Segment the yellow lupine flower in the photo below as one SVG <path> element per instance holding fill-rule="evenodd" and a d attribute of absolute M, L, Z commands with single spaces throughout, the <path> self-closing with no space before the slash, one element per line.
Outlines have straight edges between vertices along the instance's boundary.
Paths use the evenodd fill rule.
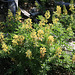
<path fill-rule="evenodd" d="M 49 23 L 49 26 L 53 26 L 53 24 L 51 23 Z"/>
<path fill-rule="evenodd" d="M 71 19 L 73 22 L 74 19 L 73 14 L 71 14 Z"/>
<path fill-rule="evenodd" d="M 13 39 L 12 41 L 13 45 L 18 45 L 18 44 L 17 40 Z"/>
<path fill-rule="evenodd" d="M 28 24 L 31 24 L 32 23 L 32 19 L 28 18 L 28 20 L 27 18 L 25 22 Z"/>
<path fill-rule="evenodd" d="M 23 35 L 19 35 L 18 41 L 22 42 L 24 40 L 24 36 Z"/>
<path fill-rule="evenodd" d="M 4 39 L 4 37 L 3 33 L 0 33 L 0 41 L 1 43 Z"/>
<path fill-rule="evenodd" d="M 56 50 L 56 54 L 59 58 L 62 51 L 61 47 L 58 47 Z"/>
<path fill-rule="evenodd" d="M 26 58 L 27 57 L 30 59 L 32 55 L 32 52 L 29 50 L 27 50 L 26 54 Z"/>
<path fill-rule="evenodd" d="M 8 9 L 8 17 L 10 17 L 10 19 L 11 19 L 13 15 L 11 11 L 11 10 Z"/>
<path fill-rule="evenodd" d="M 0 39 L 3 38 L 4 38 L 4 37 L 3 33 L 0 33 Z"/>
<path fill-rule="evenodd" d="M 21 18 L 21 11 L 19 7 L 16 13 L 15 20 L 18 21 L 23 22 L 21 20 L 22 16 Z"/>
<path fill-rule="evenodd" d="M 60 20 L 58 18 L 54 18 L 56 19 L 53 19 L 53 23 L 56 24 L 58 24 L 56 23 Z"/>
<path fill-rule="evenodd" d="M 39 43 L 36 41 L 33 42 L 34 45 L 32 46 L 37 47 L 39 46 Z"/>
<path fill-rule="evenodd" d="M 64 4 L 63 6 L 63 14 L 66 15 L 68 14 L 66 13 L 68 13 L 66 8 Z"/>
<path fill-rule="evenodd" d="M 66 9 L 65 12 L 62 14 L 68 15 L 66 14 L 68 13 Z"/>
<path fill-rule="evenodd" d="M 14 39 L 18 39 L 18 35 L 14 35 L 13 37 Z"/>
<path fill-rule="evenodd" d="M 38 32 L 37 37 L 38 35 L 38 40 L 41 40 L 42 42 L 44 31 L 40 29 L 36 32 Z"/>
<path fill-rule="evenodd" d="M 42 48 L 41 46 L 40 51 L 41 56 L 39 57 L 44 57 L 46 52 L 46 48 L 44 47 Z"/>
<path fill-rule="evenodd" d="M 45 28 L 45 34 L 46 32 L 48 36 L 50 32 L 49 29 L 50 31 L 50 26 L 48 24 Z"/>
<path fill-rule="evenodd" d="M 49 20 L 45 20 L 45 23 L 49 22 L 47 21 Z"/>
<path fill-rule="evenodd" d="M 39 26 L 44 26 L 46 22 L 47 24 L 48 20 L 46 19 L 42 16 L 41 15 L 41 20 L 39 22 Z"/>
<path fill-rule="evenodd" d="M 54 38 L 51 34 L 48 38 L 48 44 L 50 42 L 54 42 Z"/>
<path fill-rule="evenodd" d="M 73 64 L 75 61 L 75 55 L 73 55 L 72 60 Z"/>
<path fill-rule="evenodd" d="M 39 7 L 40 6 L 36 0 L 35 3 L 36 7 Z"/>
<path fill-rule="evenodd" d="M 29 18 L 25 20 L 25 25 L 23 22 L 22 28 L 24 28 L 28 30 L 28 29 L 32 29 L 32 19 Z"/>
<path fill-rule="evenodd" d="M 70 9 L 69 10 L 73 11 L 75 8 L 74 9 L 74 4 L 71 4 L 69 5 Z"/>
<path fill-rule="evenodd" d="M 71 27 L 70 25 L 67 29 L 68 34 L 71 36 L 73 36 L 73 32 Z"/>
<path fill-rule="evenodd" d="M 41 30 L 36 31 L 39 33 L 37 34 L 38 36 L 39 37 L 44 34 L 44 31 L 40 29 Z"/>
<path fill-rule="evenodd" d="M 58 52 L 60 53 L 62 51 L 60 46 L 59 48 L 58 46 L 57 51 Z"/>
<path fill-rule="evenodd" d="M 4 49 L 2 50 L 6 52 L 8 50 L 6 48 L 2 48 Z"/>
<path fill-rule="evenodd" d="M 59 6 L 58 5 L 56 9 L 58 10 L 56 12 L 57 16 L 60 16 L 61 12 L 61 7 Z"/>
<path fill-rule="evenodd" d="M 25 29 L 32 29 L 32 25 L 30 24 L 26 24 L 25 27 Z"/>
<path fill-rule="evenodd" d="M 37 36 L 35 31 L 31 33 L 31 38 L 33 39 L 37 39 Z"/>
<path fill-rule="evenodd" d="M 46 19 L 49 19 L 50 17 L 50 12 L 51 11 L 47 10 L 44 16 L 45 16 Z"/>
<path fill-rule="evenodd" d="M 24 39 L 24 36 L 22 35 L 17 35 L 13 36 L 14 39 L 12 41 L 13 45 L 16 45 L 20 44 L 21 45 Z"/>
<path fill-rule="evenodd" d="M 44 23 L 41 19 L 41 21 L 39 21 L 39 26 L 45 25 L 45 21 Z"/>
<path fill-rule="evenodd" d="M 21 14 L 21 9 L 19 7 L 17 12 L 16 13 L 18 14 L 15 14 L 20 16 Z"/>
<path fill-rule="evenodd" d="M 38 41 L 37 43 L 38 38 L 36 33 L 34 29 L 32 33 L 31 32 L 31 37 L 35 48 L 35 46 L 38 46 Z"/>
<path fill-rule="evenodd" d="M 3 51 L 5 51 L 5 53 L 8 49 L 8 47 L 3 41 L 2 46 Z"/>

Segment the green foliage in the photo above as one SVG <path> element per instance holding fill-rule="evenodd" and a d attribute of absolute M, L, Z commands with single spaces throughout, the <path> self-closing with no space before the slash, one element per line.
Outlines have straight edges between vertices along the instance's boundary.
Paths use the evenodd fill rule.
<path fill-rule="evenodd" d="M 69 42 L 66 40 L 72 39 L 70 38 L 74 37 L 74 21 L 75 19 L 74 14 L 75 10 L 71 15 L 69 15 L 64 12 L 65 14 L 61 14 L 61 7 L 58 6 L 57 8 L 59 8 L 54 12 L 53 17 L 52 19 L 53 23 L 49 23 L 50 14 L 49 10 L 47 10 L 44 16 L 40 15 L 38 17 L 39 21 L 40 20 L 38 24 L 31 21 L 33 20 L 29 18 L 27 19 L 23 22 L 19 19 L 21 19 L 20 13 L 21 13 L 19 8 L 19 11 L 17 13 L 15 18 L 10 15 L 8 17 L 6 23 L 3 23 L 5 26 L 7 23 L 8 27 L 9 28 L 4 27 L 4 29 L 1 33 L 0 31 L 0 58 L 9 58 L 11 64 L 9 70 L 8 68 L 6 73 L 5 71 L 5 75 L 12 75 L 14 72 L 14 75 L 26 75 L 24 74 L 31 75 L 47 75 L 47 72 L 53 68 L 55 68 L 55 69 L 60 66 L 67 69 L 67 70 L 71 72 L 75 71 L 71 68 L 74 68 L 75 56 L 74 51 L 69 54 L 65 51 L 63 46 L 65 46 L 68 52 L 69 50 L 70 52 L 71 48 L 67 43 Z M 9 30 L 10 28 L 11 32 Z"/>

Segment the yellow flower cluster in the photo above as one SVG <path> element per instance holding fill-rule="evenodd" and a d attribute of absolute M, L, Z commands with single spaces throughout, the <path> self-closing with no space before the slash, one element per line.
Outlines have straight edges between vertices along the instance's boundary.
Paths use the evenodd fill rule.
<path fill-rule="evenodd" d="M 44 15 L 46 17 L 41 16 L 41 20 L 39 21 L 39 25 L 40 27 L 45 25 L 48 21 L 49 17 L 50 19 L 50 13 L 48 9 Z"/>
<path fill-rule="evenodd" d="M 3 33 L 0 33 L 0 42 L 2 46 L 2 50 L 6 52 L 7 52 L 8 48 L 8 47 L 4 41 L 4 37 Z"/>
<path fill-rule="evenodd" d="M 56 13 L 58 17 L 59 16 L 61 15 L 61 7 L 59 6 L 57 6 L 56 11 L 57 9 Z"/>
<path fill-rule="evenodd" d="M 27 57 L 30 59 L 32 55 L 32 52 L 29 50 L 27 50 L 26 54 L 26 58 Z"/>
<path fill-rule="evenodd" d="M 49 21 L 42 16 L 41 19 L 41 21 L 39 21 L 39 26 L 44 26 L 46 22 L 47 23 Z"/>
<path fill-rule="evenodd" d="M 26 21 L 26 25 L 27 27 L 26 28 L 32 29 L 32 19 L 28 18 Z"/>
<path fill-rule="evenodd" d="M 66 13 L 68 13 L 66 8 L 64 4 L 63 6 L 63 14 L 66 15 L 68 14 Z"/>
<path fill-rule="evenodd" d="M 25 24 L 22 25 L 23 30 L 24 29 L 28 29 L 26 30 L 31 29 L 32 29 L 32 19 L 29 18 L 25 20 Z"/>
<path fill-rule="evenodd" d="M 56 19 L 53 19 L 53 23 L 56 24 L 58 24 L 56 23 L 60 20 L 58 18 L 54 18 Z"/>
<path fill-rule="evenodd" d="M 12 14 L 11 10 L 8 10 L 8 15 L 9 21 L 13 18 L 13 14 Z"/>
<path fill-rule="evenodd" d="M 13 39 L 12 41 L 13 45 L 18 45 L 18 43 L 16 39 Z"/>
<path fill-rule="evenodd" d="M 22 19 L 21 15 L 21 11 L 19 7 L 16 13 L 16 16 L 15 17 L 16 21 L 20 21 L 21 23 L 21 17 Z"/>
<path fill-rule="evenodd" d="M 26 24 L 32 24 L 32 19 L 28 18 L 27 20 L 26 18 Z"/>
<path fill-rule="evenodd" d="M 41 26 L 45 25 L 45 23 L 42 19 L 40 22 L 39 20 L 39 26 Z"/>
<path fill-rule="evenodd" d="M 3 51 L 7 52 L 6 51 L 8 50 L 8 46 L 3 42 L 2 43 L 2 47 Z"/>
<path fill-rule="evenodd" d="M 31 34 L 31 38 L 34 40 L 37 40 L 37 36 L 35 31 L 34 30 Z"/>
<path fill-rule="evenodd" d="M 74 9 L 74 4 L 71 4 L 69 5 L 70 9 L 69 10 L 73 11 L 75 8 Z"/>
<path fill-rule="evenodd" d="M 51 23 L 49 23 L 49 26 L 53 26 L 53 24 Z"/>
<path fill-rule="evenodd" d="M 50 33 L 50 28 L 49 23 L 45 28 L 45 33 L 48 33 L 46 35 L 48 36 Z"/>
<path fill-rule="evenodd" d="M 37 8 L 40 6 L 36 0 L 35 3 L 35 4 Z"/>
<path fill-rule="evenodd" d="M 3 33 L 0 33 L 0 41 L 1 43 L 4 39 L 4 37 Z"/>
<path fill-rule="evenodd" d="M 18 39 L 18 35 L 14 35 L 13 37 L 14 39 Z"/>
<path fill-rule="evenodd" d="M 18 45 L 17 39 L 18 41 L 18 35 L 14 35 L 13 37 L 14 39 L 12 41 L 13 45 Z"/>
<path fill-rule="evenodd" d="M 71 19 L 73 22 L 74 18 L 73 15 L 71 13 Z"/>
<path fill-rule="evenodd" d="M 44 16 L 45 16 L 46 19 L 49 19 L 50 17 L 50 12 L 51 11 L 47 10 Z"/>
<path fill-rule="evenodd" d="M 44 57 L 46 52 L 46 48 L 44 47 L 42 48 L 41 46 L 40 50 L 40 54 L 41 54 L 40 58 Z"/>
<path fill-rule="evenodd" d="M 36 42 L 37 44 L 37 40 L 41 40 L 42 42 L 44 31 L 40 29 L 37 31 L 37 35 L 35 31 L 34 30 L 31 34 L 31 37 L 35 44 Z"/>
<path fill-rule="evenodd" d="M 60 57 L 60 55 L 62 51 L 61 47 L 58 47 L 56 50 L 56 56 Z"/>
<path fill-rule="evenodd" d="M 35 31 L 34 30 L 31 34 L 31 36 L 34 46 L 38 46 L 38 40 L 37 42 L 38 38 L 37 35 Z"/>
<path fill-rule="evenodd" d="M 67 29 L 68 34 L 71 36 L 73 35 L 73 32 L 71 27 L 70 25 Z"/>
<path fill-rule="evenodd" d="M 38 32 L 37 35 L 38 36 L 38 40 L 41 40 L 42 42 L 44 31 L 40 29 L 36 32 Z"/>
<path fill-rule="evenodd" d="M 75 55 L 73 55 L 72 60 L 73 64 L 75 61 Z"/>
<path fill-rule="evenodd" d="M 37 38 L 36 32 L 34 30 L 31 34 L 31 38 Z"/>
<path fill-rule="evenodd" d="M 12 41 L 13 45 L 22 45 L 23 39 L 24 41 L 24 36 L 22 35 L 14 35 L 13 37 L 14 39 Z"/>
<path fill-rule="evenodd" d="M 20 44 L 21 45 L 24 40 L 24 36 L 23 35 L 19 35 L 19 39 L 18 37 L 19 40 L 18 40 Z"/>
<path fill-rule="evenodd" d="M 54 37 L 50 35 L 48 38 L 48 39 L 47 43 L 50 44 L 48 43 L 52 44 L 54 41 Z"/>

